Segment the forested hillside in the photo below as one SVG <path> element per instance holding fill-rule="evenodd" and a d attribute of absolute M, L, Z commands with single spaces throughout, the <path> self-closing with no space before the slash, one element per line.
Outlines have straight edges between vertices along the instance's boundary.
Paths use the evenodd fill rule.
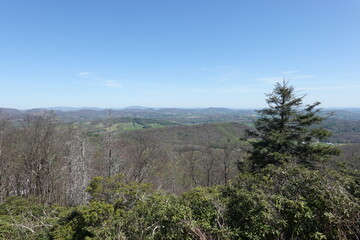
<path fill-rule="evenodd" d="M 360 143 L 360 121 L 359 119 L 353 120 L 348 120 L 332 118 L 325 121 L 324 122 L 324 127 L 331 131 L 332 135 L 329 139 L 330 142 L 335 143 Z"/>
<path fill-rule="evenodd" d="M 0 155 L 2 163 L 0 168 L 1 174 L 1 199 L 10 196 L 38 196 L 42 202 L 51 204 L 72 205 L 86 201 L 84 190 L 93 176 L 110 176 L 120 173 L 126 175 L 126 179 L 141 182 L 152 182 L 154 188 L 179 193 L 197 186 L 208 186 L 224 183 L 236 175 L 236 163 L 244 153 L 247 144 L 238 140 L 244 137 L 245 130 L 249 128 L 242 124 L 234 123 L 222 123 L 187 126 L 177 126 L 129 131 L 118 131 L 113 125 L 96 134 L 76 124 L 65 124 L 58 121 L 54 114 L 29 115 L 20 122 L 13 123 L 5 119 L 1 120 L 1 130 Z"/>

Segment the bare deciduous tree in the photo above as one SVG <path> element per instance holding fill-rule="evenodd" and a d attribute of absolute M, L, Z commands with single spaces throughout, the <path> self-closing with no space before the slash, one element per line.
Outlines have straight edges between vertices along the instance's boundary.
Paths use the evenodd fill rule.
<path fill-rule="evenodd" d="M 58 162 L 57 147 L 55 136 L 56 120 L 54 114 L 50 113 L 41 113 L 43 114 L 31 115 L 27 115 L 24 121 L 23 126 L 20 131 L 20 137 L 16 148 L 24 167 L 23 185 L 22 194 L 26 196 L 35 196 L 40 197 L 41 201 L 46 202 L 51 202 L 54 194 L 54 173 L 57 160 Z"/>

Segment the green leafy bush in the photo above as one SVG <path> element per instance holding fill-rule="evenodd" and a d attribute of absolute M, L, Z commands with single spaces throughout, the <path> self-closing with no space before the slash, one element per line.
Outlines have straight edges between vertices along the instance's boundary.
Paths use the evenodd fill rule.
<path fill-rule="evenodd" d="M 35 239 L 39 240 L 44 239 L 48 239 L 48 231 L 56 224 L 58 217 L 63 210 L 63 209 L 55 206 L 51 207 L 37 203 L 37 199 L 27 199 L 19 197 L 9 197 L 2 203 L 0 203 L 0 239 L 24 239 L 28 240 Z"/>
<path fill-rule="evenodd" d="M 246 174 L 240 176 L 236 184 L 228 187 L 224 193 L 228 200 L 226 219 L 231 228 L 235 229 L 237 236 L 242 239 L 354 239 L 360 232 L 360 210 L 359 199 L 346 189 L 346 185 L 337 178 L 331 178 L 328 171 L 314 171 L 294 165 L 287 165 L 282 167 L 270 166 L 256 173 Z"/>

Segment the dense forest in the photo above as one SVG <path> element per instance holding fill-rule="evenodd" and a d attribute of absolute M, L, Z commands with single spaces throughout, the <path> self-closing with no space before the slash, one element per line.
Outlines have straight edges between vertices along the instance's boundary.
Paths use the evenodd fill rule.
<path fill-rule="evenodd" d="M 344 119 L 339 115 L 332 116 L 318 108 L 320 103 L 303 104 L 304 96 L 297 96 L 294 89 L 286 81 L 276 85 L 272 93 L 267 95 L 267 108 L 255 112 L 250 110 L 242 111 L 215 109 L 183 111 L 173 109 L 110 111 L 86 110 L 80 116 L 72 112 L 46 111 L 18 112 L 14 110 L 3 113 L 0 122 L 0 239 L 192 239 L 360 239 L 360 185 L 359 118 L 352 116 Z"/>

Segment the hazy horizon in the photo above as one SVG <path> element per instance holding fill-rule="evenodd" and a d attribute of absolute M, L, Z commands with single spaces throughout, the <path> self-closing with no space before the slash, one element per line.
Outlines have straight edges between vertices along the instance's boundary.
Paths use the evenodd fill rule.
<path fill-rule="evenodd" d="M 138 110 L 147 109 L 157 110 L 166 109 L 174 109 L 195 110 L 211 109 L 214 108 L 219 109 L 240 110 L 258 110 L 263 108 L 264 107 L 252 108 L 240 108 L 218 107 L 165 107 L 160 107 L 142 106 L 138 106 L 116 107 L 67 107 L 63 106 L 49 107 L 45 107 L 23 108 L 9 108 L 1 106 L 0 105 L 0 109 L 14 109 L 22 111 L 25 111 L 37 109 L 42 109 L 60 111 L 67 111 L 88 110 L 113 110 L 117 111 L 129 109 L 140 109 Z M 319 107 L 323 110 L 347 110 L 351 111 L 352 110 L 359 111 L 360 107 Z"/>

